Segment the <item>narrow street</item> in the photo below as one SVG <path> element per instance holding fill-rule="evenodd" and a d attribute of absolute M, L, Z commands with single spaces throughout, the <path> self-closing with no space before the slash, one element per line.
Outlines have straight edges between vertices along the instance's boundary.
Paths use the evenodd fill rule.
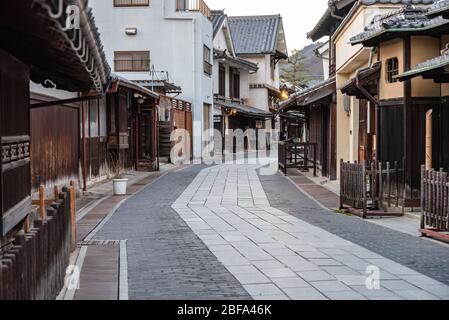
<path fill-rule="evenodd" d="M 94 241 L 125 241 L 126 251 L 120 250 L 120 267 L 116 268 L 120 274 L 119 295 L 122 299 L 254 299 L 272 300 L 292 299 L 297 300 L 314 299 L 394 299 L 449 299 L 449 275 L 442 266 L 449 262 L 449 246 L 401 233 L 354 217 L 331 212 L 311 199 L 282 175 L 265 176 L 259 175 L 260 165 L 236 164 L 211 166 L 197 165 L 169 172 L 125 201 L 92 236 Z M 367 286 L 368 273 L 373 268 L 378 271 L 380 288 Z M 82 267 L 80 287 L 83 291 L 83 273 L 92 271 L 92 264 L 87 271 Z M 103 262 L 102 270 L 93 270 L 100 274 L 106 269 Z M 111 259 L 111 264 L 117 263 L 117 259 Z M 271 159 L 261 159 L 266 164 Z"/>

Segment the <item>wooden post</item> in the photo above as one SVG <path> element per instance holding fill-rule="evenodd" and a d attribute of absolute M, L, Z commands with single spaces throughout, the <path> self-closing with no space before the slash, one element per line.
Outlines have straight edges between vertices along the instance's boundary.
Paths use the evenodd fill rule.
<path fill-rule="evenodd" d="M 76 194 L 75 185 L 73 181 L 70 182 L 69 194 L 70 200 L 70 209 L 71 229 L 71 247 L 72 251 L 74 251 L 76 247 L 76 228 L 77 224 L 76 217 L 76 201 L 75 203 L 76 198 Z"/>
<path fill-rule="evenodd" d="M 361 180 L 363 196 L 363 218 L 366 218 L 367 214 L 367 203 L 366 184 L 366 180 L 365 182 L 366 176 L 366 164 L 364 160 L 362 163 L 362 171 Z"/>
<path fill-rule="evenodd" d="M 45 187 L 42 185 L 40 185 L 39 188 L 39 215 L 41 220 L 45 220 L 46 216 L 45 203 Z"/>
<path fill-rule="evenodd" d="M 344 208 L 344 200 L 343 196 L 345 191 L 344 184 L 344 178 L 346 174 L 344 171 L 344 162 L 342 158 L 340 161 L 340 210 L 343 210 Z"/>
<path fill-rule="evenodd" d="M 421 206 L 422 210 L 421 221 L 421 230 L 424 230 L 426 225 L 425 217 L 426 213 L 426 198 L 425 200 L 426 192 L 426 178 L 425 180 L 426 174 L 426 169 L 425 165 L 422 165 L 421 168 Z"/>
<path fill-rule="evenodd" d="M 315 144 L 313 145 L 314 153 L 314 169 L 313 167 L 314 173 L 314 177 L 317 177 L 317 144 Z"/>

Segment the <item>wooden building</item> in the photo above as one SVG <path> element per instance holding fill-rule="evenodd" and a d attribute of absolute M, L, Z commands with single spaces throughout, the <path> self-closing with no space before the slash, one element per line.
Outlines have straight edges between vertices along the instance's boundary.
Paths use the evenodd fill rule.
<path fill-rule="evenodd" d="M 432 161 L 431 165 L 448 166 L 444 161 L 445 147 L 440 139 L 447 135 L 445 127 L 438 124 L 440 117 L 445 115 L 439 111 L 441 103 L 440 96 L 441 86 L 433 81 L 428 79 L 402 77 L 406 81 L 400 82 L 397 76 L 409 71 L 420 63 L 438 55 L 449 39 L 444 35 L 449 29 L 449 21 L 440 17 L 432 18 L 427 16 L 427 9 L 408 5 L 375 18 L 365 31 L 349 39 L 353 45 L 362 44 L 366 47 L 374 47 L 376 54 L 374 58 L 381 65 L 377 91 L 377 98 L 374 94 L 362 94 L 377 106 L 376 119 L 377 117 L 376 157 L 380 162 L 397 161 L 404 164 L 405 176 L 405 206 L 419 206 L 420 190 L 421 165 L 425 164 L 430 149 Z M 433 117 L 432 112 L 436 112 L 437 116 Z"/>
<path fill-rule="evenodd" d="M 48 209 L 52 217 L 47 218 L 45 212 L 37 218 L 32 214 L 31 186 L 39 181 L 32 181 L 32 168 L 36 159 L 31 155 L 34 150 L 38 150 L 45 141 L 36 140 L 31 137 L 31 130 L 41 131 L 43 137 L 53 137 L 56 129 L 62 132 L 77 131 L 78 125 L 68 125 L 65 129 L 66 121 L 77 114 L 68 110 L 62 119 L 54 114 L 46 116 L 46 120 L 38 125 L 31 125 L 30 114 L 30 80 L 45 86 L 73 92 L 86 92 L 93 91 L 97 94 L 105 94 L 110 80 L 110 70 L 105 58 L 92 16 L 85 0 L 39 0 L 35 1 L 21 0 L 5 0 L 0 2 L 0 102 L 0 134 L 2 154 L 0 176 L 0 272 L 2 296 L 29 299 L 50 299 L 55 297 L 62 286 L 70 250 L 70 225 L 65 204 L 59 209 Z M 67 28 L 65 9 L 69 5 L 76 5 L 80 10 L 79 20 L 80 28 Z M 70 146 L 65 146 L 64 136 L 56 140 L 53 152 L 76 153 L 76 140 L 78 135 L 70 136 Z M 72 175 L 75 163 L 61 163 L 60 169 L 49 168 L 44 174 L 50 178 L 58 170 L 65 171 Z M 79 97 L 72 101 L 65 101 L 54 104 L 61 105 L 77 102 Z M 24 286 L 23 279 L 31 280 Z M 4 281 L 8 281 L 7 292 Z M 19 286 L 28 290 L 18 290 Z M 20 274 L 22 279 L 14 277 Z"/>
<path fill-rule="evenodd" d="M 332 179 L 336 178 L 336 168 L 337 163 L 335 155 L 335 135 L 336 131 L 335 124 L 335 76 L 328 79 L 309 88 L 294 94 L 288 99 L 279 104 L 279 111 L 281 119 L 281 128 L 284 128 L 284 139 L 295 138 L 291 134 L 285 135 L 286 126 L 295 121 L 304 126 L 306 134 L 300 137 L 301 142 L 311 143 L 316 145 L 317 163 L 318 168 L 321 175 Z"/>

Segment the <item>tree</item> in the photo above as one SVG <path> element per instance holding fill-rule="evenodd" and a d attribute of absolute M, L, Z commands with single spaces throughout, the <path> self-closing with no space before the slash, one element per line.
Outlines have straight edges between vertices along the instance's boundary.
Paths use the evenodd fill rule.
<path fill-rule="evenodd" d="M 308 86 L 309 80 L 306 76 L 305 73 L 304 57 L 301 51 L 295 48 L 289 58 L 289 61 L 287 67 L 283 68 L 283 74 L 281 77 L 281 81 L 288 85 L 292 86 L 294 89 L 299 88 L 305 88 Z"/>

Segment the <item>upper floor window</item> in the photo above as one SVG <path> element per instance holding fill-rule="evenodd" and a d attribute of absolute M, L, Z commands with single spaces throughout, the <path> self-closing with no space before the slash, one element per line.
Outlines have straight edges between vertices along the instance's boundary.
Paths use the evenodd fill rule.
<path fill-rule="evenodd" d="M 226 69 L 224 65 L 220 64 L 219 69 L 219 92 L 218 92 L 221 97 L 225 97 L 226 95 Z"/>
<path fill-rule="evenodd" d="M 120 51 L 114 53 L 114 68 L 116 72 L 141 72 L 150 71 L 150 55 L 149 51 Z"/>
<path fill-rule="evenodd" d="M 276 63 L 274 57 L 271 57 L 270 62 L 270 75 L 272 80 L 276 80 L 275 79 Z"/>
<path fill-rule="evenodd" d="M 212 75 L 212 67 L 213 67 L 211 63 L 211 49 L 205 45 L 204 44 L 203 51 L 204 69 L 204 73 L 207 75 Z"/>
<path fill-rule="evenodd" d="M 399 81 L 396 79 L 393 77 L 399 74 L 399 65 L 398 58 L 394 57 L 395 58 L 390 58 L 386 60 L 386 81 L 389 83 L 393 83 Z"/>
<path fill-rule="evenodd" d="M 150 2 L 150 0 L 113 0 L 114 2 L 114 7 L 132 7 L 145 6 L 149 6 Z"/>
<path fill-rule="evenodd" d="M 238 70 L 233 68 L 230 68 L 229 74 L 230 88 L 230 98 L 235 99 L 240 99 L 240 74 Z"/>

